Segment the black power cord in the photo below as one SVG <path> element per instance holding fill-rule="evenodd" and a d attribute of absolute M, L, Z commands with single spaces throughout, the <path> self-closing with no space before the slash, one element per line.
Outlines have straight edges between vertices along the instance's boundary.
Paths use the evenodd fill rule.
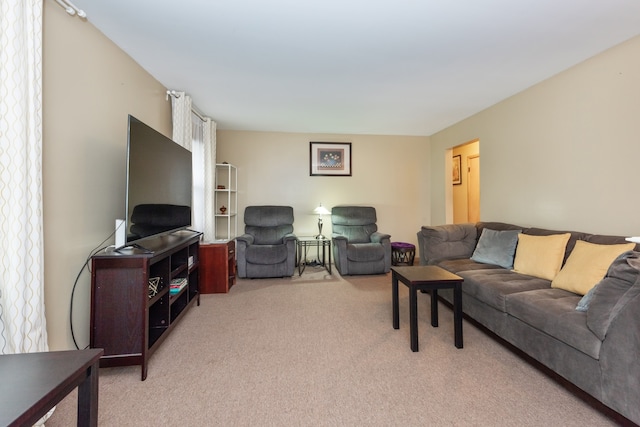
<path fill-rule="evenodd" d="M 113 237 L 117 231 L 117 228 L 95 248 L 91 251 L 85 261 L 77 275 L 73 285 L 70 301 L 70 309 L 69 313 L 70 329 L 73 341 L 76 349 L 80 349 L 76 339 L 73 324 L 73 310 L 74 294 L 80 278 L 85 268 L 86 268 L 90 271 L 89 263 L 92 257 L 97 253 L 107 248 L 112 245 L 106 246 L 101 246 Z M 90 346 L 88 345 L 83 348 L 87 348 Z"/>

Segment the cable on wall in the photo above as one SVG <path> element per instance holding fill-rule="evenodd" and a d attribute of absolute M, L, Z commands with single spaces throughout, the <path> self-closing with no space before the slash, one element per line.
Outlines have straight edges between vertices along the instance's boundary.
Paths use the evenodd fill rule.
<path fill-rule="evenodd" d="M 103 247 L 102 245 L 108 240 L 116 234 L 117 230 L 116 228 L 112 233 L 95 248 L 90 252 L 80 270 L 77 275 L 73 285 L 70 300 L 69 320 L 70 324 L 70 329 L 73 341 L 76 349 L 80 349 L 75 334 L 73 323 L 73 312 L 74 296 L 80 277 L 86 267 L 91 274 L 91 269 L 90 264 L 91 258 L 96 254 L 101 251 L 109 248 L 110 246 Z M 89 344 L 83 348 L 85 349 L 89 347 Z"/>

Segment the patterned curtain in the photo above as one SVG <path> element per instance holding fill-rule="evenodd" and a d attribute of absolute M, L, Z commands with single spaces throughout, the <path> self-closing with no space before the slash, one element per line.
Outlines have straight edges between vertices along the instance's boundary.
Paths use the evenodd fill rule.
<path fill-rule="evenodd" d="M 172 91 L 171 101 L 172 105 L 173 139 L 174 141 L 187 149 L 191 151 L 192 147 L 192 122 L 191 118 L 192 110 L 192 102 L 191 98 L 183 92 L 178 92 Z"/>
<path fill-rule="evenodd" d="M 216 151 L 216 123 L 209 118 L 201 119 L 199 114 L 194 114 L 191 98 L 183 92 L 171 91 L 173 131 L 173 137 L 174 141 L 192 151 L 194 171 L 194 183 L 193 206 L 194 210 L 192 214 L 194 229 L 203 232 L 203 241 L 211 241 L 215 239 L 214 196 Z"/>
<path fill-rule="evenodd" d="M 44 304 L 43 255 L 42 156 L 42 36 L 43 0 L 0 0 L 0 263 L 0 354 L 35 352 L 48 350 Z"/>

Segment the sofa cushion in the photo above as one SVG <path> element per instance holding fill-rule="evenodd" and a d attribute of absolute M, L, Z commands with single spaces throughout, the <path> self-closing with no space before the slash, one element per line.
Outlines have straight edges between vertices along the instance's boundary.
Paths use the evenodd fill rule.
<path fill-rule="evenodd" d="M 518 273 L 524 274 L 548 280 L 553 280 L 561 268 L 565 253 L 567 243 L 571 235 L 568 233 L 543 236 L 521 234 L 518 237 L 518 245 L 516 251 L 514 263 L 514 271 Z"/>
<path fill-rule="evenodd" d="M 350 243 L 371 243 L 371 239 L 370 235 L 378 229 L 374 223 L 369 225 L 357 226 L 347 226 L 349 227 L 335 225 L 333 231 L 340 234 L 340 235 L 345 236 Z"/>
<path fill-rule="evenodd" d="M 282 244 L 284 236 L 293 232 L 293 225 L 280 225 L 278 226 L 263 227 L 257 226 L 246 226 L 244 231 L 254 237 L 254 244 L 259 245 L 275 245 Z"/>
<path fill-rule="evenodd" d="M 513 230 L 526 230 L 526 228 L 518 225 L 500 222 L 481 222 L 476 222 L 476 227 L 481 235 L 482 230 L 486 228 L 498 231 Z"/>
<path fill-rule="evenodd" d="M 552 287 L 566 290 L 580 295 L 584 295 L 599 282 L 603 279 L 611 263 L 622 253 L 631 250 L 635 247 L 634 243 L 607 245 L 594 244 L 582 241 L 577 241 L 575 246 L 565 264 L 560 271 L 552 281 Z"/>
<path fill-rule="evenodd" d="M 640 284 L 637 283 L 640 271 L 640 252 L 630 251 L 619 256 L 610 266 L 604 279 L 596 285 L 595 290 L 587 311 L 587 325 L 600 339 L 604 339 L 608 330 L 609 326 L 617 313 L 626 303 L 630 299 L 640 291 Z"/>
<path fill-rule="evenodd" d="M 244 223 L 249 226 L 268 227 L 272 227 L 284 225 L 292 225 L 294 222 L 294 217 L 293 208 L 289 206 L 260 205 L 262 206 L 246 206 L 244 213 Z"/>
<path fill-rule="evenodd" d="M 494 264 L 490 264 L 478 263 L 468 258 L 462 258 L 458 259 L 444 260 L 438 263 L 437 265 L 453 273 L 457 274 L 458 272 L 475 270 L 494 269 L 501 269 L 501 267 Z"/>
<path fill-rule="evenodd" d="M 541 331 L 571 346 L 595 359 L 599 358 L 601 340 L 587 327 L 586 314 L 575 310 L 576 304 L 581 298 L 573 293 L 559 289 L 539 289 L 507 295 L 506 302 L 508 314 Z"/>
<path fill-rule="evenodd" d="M 507 269 L 512 269 L 515 251 L 518 239 L 518 234 L 523 230 L 508 230 L 500 231 L 484 228 L 481 233 L 478 243 L 471 258 L 472 260 L 477 262 L 497 265 Z"/>
<path fill-rule="evenodd" d="M 359 243 L 357 244 L 348 244 L 347 251 L 347 257 L 349 261 L 360 262 L 367 262 L 376 261 L 384 259 L 385 247 L 378 243 Z"/>
<path fill-rule="evenodd" d="M 437 264 L 439 260 L 455 258 L 468 258 L 473 254 L 477 241 L 477 230 L 474 224 L 448 224 L 439 226 L 422 226 L 419 234 L 429 241 L 428 245 L 421 246 L 419 249 L 425 253 L 420 257 L 428 260 L 429 264 Z"/>
<path fill-rule="evenodd" d="M 471 295 L 476 299 L 494 308 L 503 312 L 507 312 L 506 301 L 506 296 L 520 292 L 538 289 L 550 289 L 550 281 L 531 276 L 523 275 L 498 267 L 494 268 L 475 270 L 460 271 L 455 273 L 464 278 L 462 287 L 464 293 Z M 575 303 L 572 308 L 575 308 Z"/>
<path fill-rule="evenodd" d="M 251 245 L 246 248 L 245 256 L 247 263 L 264 265 L 277 264 L 286 261 L 288 255 L 287 246 L 283 244 L 281 245 Z"/>
<path fill-rule="evenodd" d="M 371 243 L 370 235 L 378 230 L 376 223 L 377 221 L 376 209 L 370 206 L 334 206 L 331 211 L 332 231 L 337 234 L 346 237 L 350 243 Z"/>

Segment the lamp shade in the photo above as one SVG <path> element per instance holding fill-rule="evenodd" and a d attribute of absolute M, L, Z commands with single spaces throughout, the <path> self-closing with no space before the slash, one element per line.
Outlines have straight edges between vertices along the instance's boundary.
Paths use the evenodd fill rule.
<path fill-rule="evenodd" d="M 314 209 L 314 213 L 320 215 L 326 215 L 330 214 L 330 211 L 320 204 L 319 206 Z"/>

